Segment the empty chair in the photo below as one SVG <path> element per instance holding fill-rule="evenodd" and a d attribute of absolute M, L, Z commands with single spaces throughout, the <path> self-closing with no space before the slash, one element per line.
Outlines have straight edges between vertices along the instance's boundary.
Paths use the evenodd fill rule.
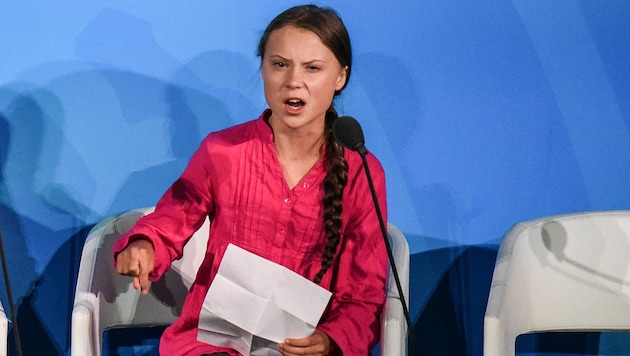
<path fill-rule="evenodd" d="M 484 322 L 484 356 L 514 356 L 516 339 L 520 334 L 555 331 L 601 331 L 630 330 L 630 211 L 610 211 L 583 213 L 547 217 L 517 224 L 508 231 L 501 242 L 495 266 Z"/>
<path fill-rule="evenodd" d="M 152 283 L 149 294 L 145 296 L 133 288 L 131 278 L 119 275 L 113 267 L 112 246 L 118 237 L 132 227 L 140 217 L 151 212 L 154 208 L 144 208 L 105 218 L 91 230 L 86 240 L 82 253 L 72 314 L 71 349 L 73 355 L 101 356 L 103 332 L 107 329 L 137 327 L 166 326 L 170 324 L 179 316 L 184 299 L 205 254 L 210 224 L 209 220 L 196 232 L 186 246 L 182 259 L 173 262 L 172 268 L 157 282 Z M 407 329 L 401 302 L 393 278 L 390 278 L 385 308 L 382 317 L 381 344 L 380 342 L 381 355 L 406 355 L 406 341 Z M 388 227 L 390 240 L 405 298 L 408 302 L 409 268 L 409 248 L 405 237 L 391 222 Z"/>

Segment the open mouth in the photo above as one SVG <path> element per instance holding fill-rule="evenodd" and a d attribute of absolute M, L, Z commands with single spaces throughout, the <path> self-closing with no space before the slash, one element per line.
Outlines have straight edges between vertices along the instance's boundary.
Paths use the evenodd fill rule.
<path fill-rule="evenodd" d="M 285 103 L 285 104 L 294 109 L 298 109 L 302 107 L 304 104 L 305 103 L 301 100 L 299 99 L 288 99 Z"/>

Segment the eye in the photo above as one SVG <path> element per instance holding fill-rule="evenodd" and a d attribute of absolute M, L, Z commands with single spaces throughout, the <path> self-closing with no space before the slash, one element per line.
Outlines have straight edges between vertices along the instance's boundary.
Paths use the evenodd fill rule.
<path fill-rule="evenodd" d="M 286 63 L 281 61 L 275 61 L 274 63 L 273 61 L 273 66 L 280 68 L 282 68 L 286 67 Z"/>
<path fill-rule="evenodd" d="M 307 68 L 309 71 L 319 71 L 320 69 L 320 67 L 315 65 L 311 65 L 307 66 Z"/>

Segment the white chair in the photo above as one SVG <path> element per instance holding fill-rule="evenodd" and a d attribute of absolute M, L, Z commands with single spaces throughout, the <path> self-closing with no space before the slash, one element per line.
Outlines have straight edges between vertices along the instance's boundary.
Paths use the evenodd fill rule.
<path fill-rule="evenodd" d="M 515 354 L 515 345 L 517 336 L 528 333 L 556 331 L 601 331 L 630 330 L 630 211 L 610 211 L 583 213 L 547 217 L 517 224 L 508 231 L 501 242 L 495 266 L 484 322 L 484 356 L 510 356 Z"/>
<path fill-rule="evenodd" d="M 407 325 L 403 310 L 402 303 L 390 268 L 387 296 L 381 321 L 380 356 L 403 356 L 407 355 Z M 394 259 L 400 282 L 407 308 L 409 307 L 409 287 L 410 253 L 408 243 L 405 237 L 394 224 L 388 222 L 388 233 Z"/>
<path fill-rule="evenodd" d="M 153 211 L 153 207 L 134 210 L 115 216 L 106 217 L 91 230 L 84 244 L 79 270 L 72 316 L 71 345 L 71 355 L 100 356 L 102 351 L 102 338 L 104 330 L 116 328 L 135 327 L 166 326 L 172 323 L 180 313 L 183 300 L 205 255 L 209 225 L 208 220 L 193 236 L 185 248 L 182 260 L 174 262 L 171 269 L 157 282 L 152 283 L 149 295 L 140 297 L 140 292 L 133 288 L 130 278 L 117 274 L 113 267 L 111 251 L 114 241 L 123 233 L 133 226 L 140 217 Z M 396 286 L 390 277 L 388 296 L 382 319 L 381 355 L 406 355 L 406 324 Z M 394 225 L 388 224 L 390 239 L 404 293 L 408 302 L 409 266 L 409 250 L 407 242 L 402 234 Z"/>
<path fill-rule="evenodd" d="M 208 235 L 209 224 L 208 220 L 195 234 L 185 249 L 184 258 L 174 262 L 171 269 L 157 282 L 152 283 L 149 294 L 141 297 L 140 292 L 134 289 L 129 277 L 119 275 L 113 267 L 112 248 L 114 242 L 121 234 L 129 230 L 140 217 L 154 211 L 153 207 L 129 211 L 120 215 L 107 217 L 100 222 L 90 231 L 84 245 L 80 263 L 72 315 L 71 348 L 72 355 L 101 356 L 103 331 L 115 328 L 165 326 L 171 324 L 180 314 L 183 301 L 202 261 Z M 204 246 L 201 251 L 195 250 L 195 246 Z"/>
<path fill-rule="evenodd" d="M 0 356 L 6 356 L 8 351 L 7 346 L 8 348 L 8 318 L 7 318 L 1 302 L 0 303 Z"/>

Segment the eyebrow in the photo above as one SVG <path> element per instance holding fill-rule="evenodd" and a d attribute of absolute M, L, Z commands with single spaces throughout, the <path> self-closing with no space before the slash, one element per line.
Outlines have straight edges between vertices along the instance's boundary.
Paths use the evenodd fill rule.
<path fill-rule="evenodd" d="M 269 60 L 270 59 L 276 59 L 281 60 L 285 62 L 294 62 L 294 61 L 277 54 L 272 54 L 268 55 Z M 322 63 L 322 64 L 326 63 L 326 61 L 322 59 L 313 59 L 305 62 L 303 62 L 303 64 L 307 64 Z"/>

